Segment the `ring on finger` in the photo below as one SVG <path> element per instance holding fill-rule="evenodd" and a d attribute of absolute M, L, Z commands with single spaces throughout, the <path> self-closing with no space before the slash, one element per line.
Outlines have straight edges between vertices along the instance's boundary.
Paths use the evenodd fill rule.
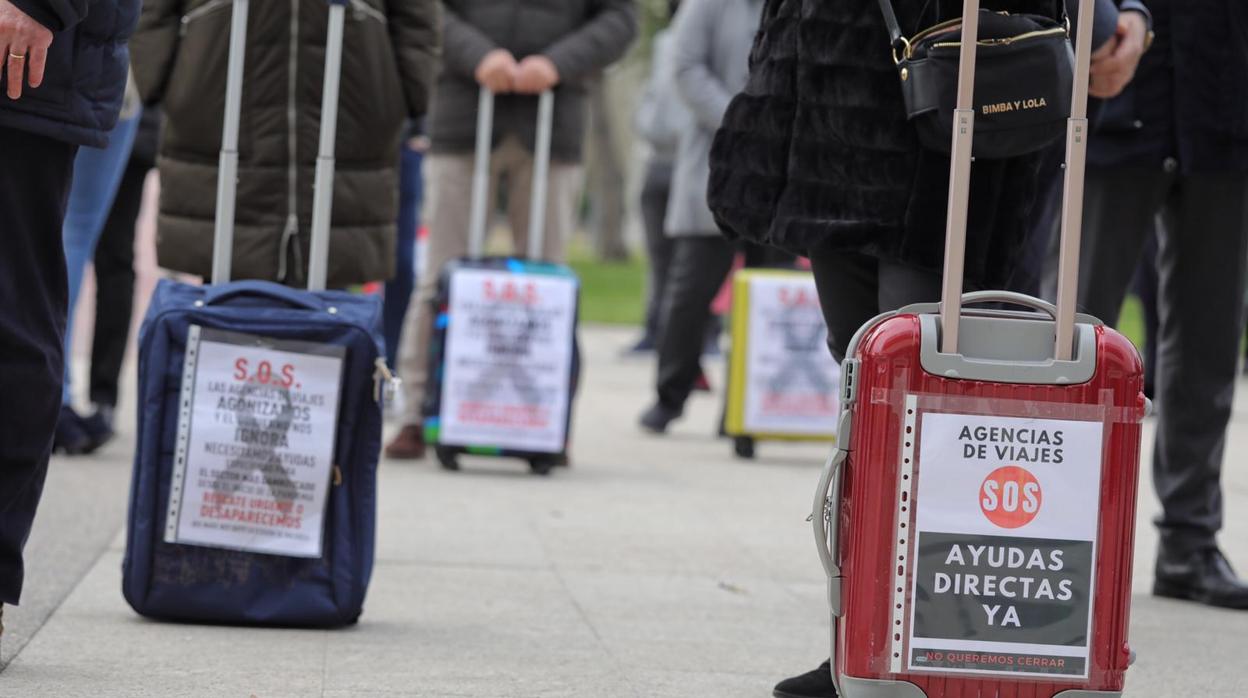
<path fill-rule="evenodd" d="M 26 54 L 17 54 L 11 51 L 9 53 L 9 59 L 21 61 L 26 59 Z"/>

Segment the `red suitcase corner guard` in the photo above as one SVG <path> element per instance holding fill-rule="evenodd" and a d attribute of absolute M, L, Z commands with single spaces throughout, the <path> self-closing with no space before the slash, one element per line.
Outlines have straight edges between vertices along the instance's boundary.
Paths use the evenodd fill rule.
<path fill-rule="evenodd" d="M 1043 385 L 946 378 L 922 368 L 922 330 L 919 315 L 903 314 L 881 320 L 861 337 L 842 397 L 852 405 L 851 434 L 842 440 L 848 453 L 840 474 L 838 578 L 833 581 L 836 663 L 844 695 L 1003 698 L 1043 698 L 1121 693 L 1129 660 L 1127 639 L 1141 427 L 1145 411 L 1142 363 L 1135 346 L 1111 328 L 1082 324 L 1079 332 L 1094 332 L 1095 366 L 1090 380 L 1076 384 Z"/>

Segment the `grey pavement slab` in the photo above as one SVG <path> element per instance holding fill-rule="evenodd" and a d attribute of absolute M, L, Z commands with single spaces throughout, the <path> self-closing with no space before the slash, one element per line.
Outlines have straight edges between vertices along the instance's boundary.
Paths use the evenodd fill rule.
<path fill-rule="evenodd" d="M 122 526 L 127 502 L 131 465 L 131 452 L 127 440 L 108 445 L 90 459 L 54 459 L 50 466 L 43 497 L 26 551 L 27 567 L 21 607 L 6 609 L 4 617 L 5 631 L 0 646 L 0 668 L 7 664 L 29 640 L 97 560 Z"/>
<path fill-rule="evenodd" d="M 587 361 L 582 398 L 577 408 L 572 467 L 545 478 L 532 477 L 520 462 L 466 458 L 461 473 L 444 472 L 432 463 L 382 463 L 377 563 L 363 618 L 356 627 L 334 631 L 264 630 L 166 624 L 139 619 L 120 595 L 121 536 L 128 474 L 126 443 L 117 444 L 98 462 L 57 460 L 31 551 L 32 578 L 41 585 L 11 617 L 21 650 L 0 676 L 0 696 L 337 696 L 768 696 L 776 679 L 812 668 L 827 652 L 827 614 L 822 574 L 805 519 L 826 446 L 761 443 L 757 462 L 736 461 L 727 442 L 713 437 L 720 396 L 697 396 L 686 418 L 665 439 L 640 435 L 633 422 L 649 397 L 652 363 L 615 359 L 631 333 L 595 328 L 584 332 Z M 1155 534 L 1148 522 L 1157 507 L 1147 481 L 1141 487 L 1132 641 L 1141 658 L 1128 675 L 1128 696 L 1239 698 L 1248 694 L 1248 615 L 1151 598 L 1148 591 Z M 1248 401 L 1240 401 L 1227 460 L 1228 523 L 1223 541 L 1232 559 L 1248 570 L 1248 475 Z M 9 634 L 3 647 L 7 659 L 18 645 Z M 716 383 L 722 383 L 721 366 L 712 362 Z"/>

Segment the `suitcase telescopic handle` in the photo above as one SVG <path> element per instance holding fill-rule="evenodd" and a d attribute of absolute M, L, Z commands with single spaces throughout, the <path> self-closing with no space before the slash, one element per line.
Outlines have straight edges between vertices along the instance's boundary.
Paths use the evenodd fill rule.
<path fill-rule="evenodd" d="M 246 37 L 250 0 L 233 0 L 221 151 L 219 161 L 216 215 L 214 233 L 212 283 L 216 285 L 230 282 L 235 221 L 239 156 L 238 147 L 245 66 Z M 329 15 L 319 143 L 316 171 L 308 281 L 308 290 L 325 290 L 326 284 L 333 184 L 335 165 L 334 159 L 346 5 L 350 0 L 328 0 Z"/>
<path fill-rule="evenodd" d="M 213 249 L 212 285 L 228 283 L 231 276 L 232 255 L 239 156 L 238 149 L 247 25 L 250 0 L 234 0 L 232 9 L 222 141 L 219 162 Z"/>
<path fill-rule="evenodd" d="M 345 10 L 349 0 L 329 0 L 330 5 L 322 97 L 319 143 L 314 183 L 313 217 L 311 229 L 308 289 L 315 291 L 325 290 L 327 281 L 329 242 L 331 225 L 337 124 L 344 38 Z"/>
<path fill-rule="evenodd" d="M 973 94 L 978 33 L 979 0 L 964 0 L 958 86 L 951 151 L 950 190 L 948 207 L 944 272 L 940 305 L 941 351 L 948 354 L 957 354 L 964 273 L 974 126 Z M 1091 0 L 1079 0 L 1076 46 L 1076 59 L 1071 114 L 1068 122 L 1064 182 L 1063 210 L 1058 302 L 1055 315 L 1056 329 L 1055 359 L 1067 362 L 1072 358 L 1083 204 L 1084 178 L 1086 159 L 1088 85 L 1091 57 L 1091 40 L 1095 3 Z"/>
<path fill-rule="evenodd" d="M 477 258 L 483 255 L 488 217 L 490 172 L 495 94 L 483 85 L 479 92 L 469 227 L 469 257 Z M 550 89 L 539 94 L 530 202 L 526 256 L 532 260 L 541 259 L 544 243 L 553 124 L 554 93 Z"/>

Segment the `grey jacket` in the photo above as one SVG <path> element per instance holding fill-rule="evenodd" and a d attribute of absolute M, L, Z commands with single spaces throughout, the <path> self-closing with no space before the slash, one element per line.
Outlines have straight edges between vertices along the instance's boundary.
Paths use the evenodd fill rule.
<path fill-rule="evenodd" d="M 635 3 L 631 0 L 444 0 L 444 60 L 440 70 L 429 126 L 433 153 L 469 153 L 474 149 L 479 86 L 475 81 L 475 69 L 485 55 L 498 47 L 510 51 L 517 60 L 536 53 L 547 57 L 556 65 L 561 81 L 556 90 L 552 158 L 564 161 L 579 161 L 585 127 L 586 82 L 625 53 L 637 31 Z M 523 95 L 500 95 L 495 102 L 493 142 L 515 134 L 531 149 L 535 138 L 537 98 Z"/>
<path fill-rule="evenodd" d="M 654 36 L 651 71 L 634 114 L 634 129 L 650 148 L 649 164 L 664 164 L 670 166 L 674 163 L 681 135 L 694 127 L 692 115 L 677 93 L 674 72 L 672 34 L 671 29 L 663 29 Z"/>
<path fill-rule="evenodd" d="M 707 202 L 707 188 L 711 143 L 731 99 L 744 88 L 748 74 L 748 60 L 753 38 L 758 27 L 763 4 L 762 0 L 685 0 L 677 12 L 673 34 L 673 65 L 677 92 L 694 117 L 692 124 L 681 134 L 664 230 L 670 236 L 718 236 L 719 232 Z"/>

